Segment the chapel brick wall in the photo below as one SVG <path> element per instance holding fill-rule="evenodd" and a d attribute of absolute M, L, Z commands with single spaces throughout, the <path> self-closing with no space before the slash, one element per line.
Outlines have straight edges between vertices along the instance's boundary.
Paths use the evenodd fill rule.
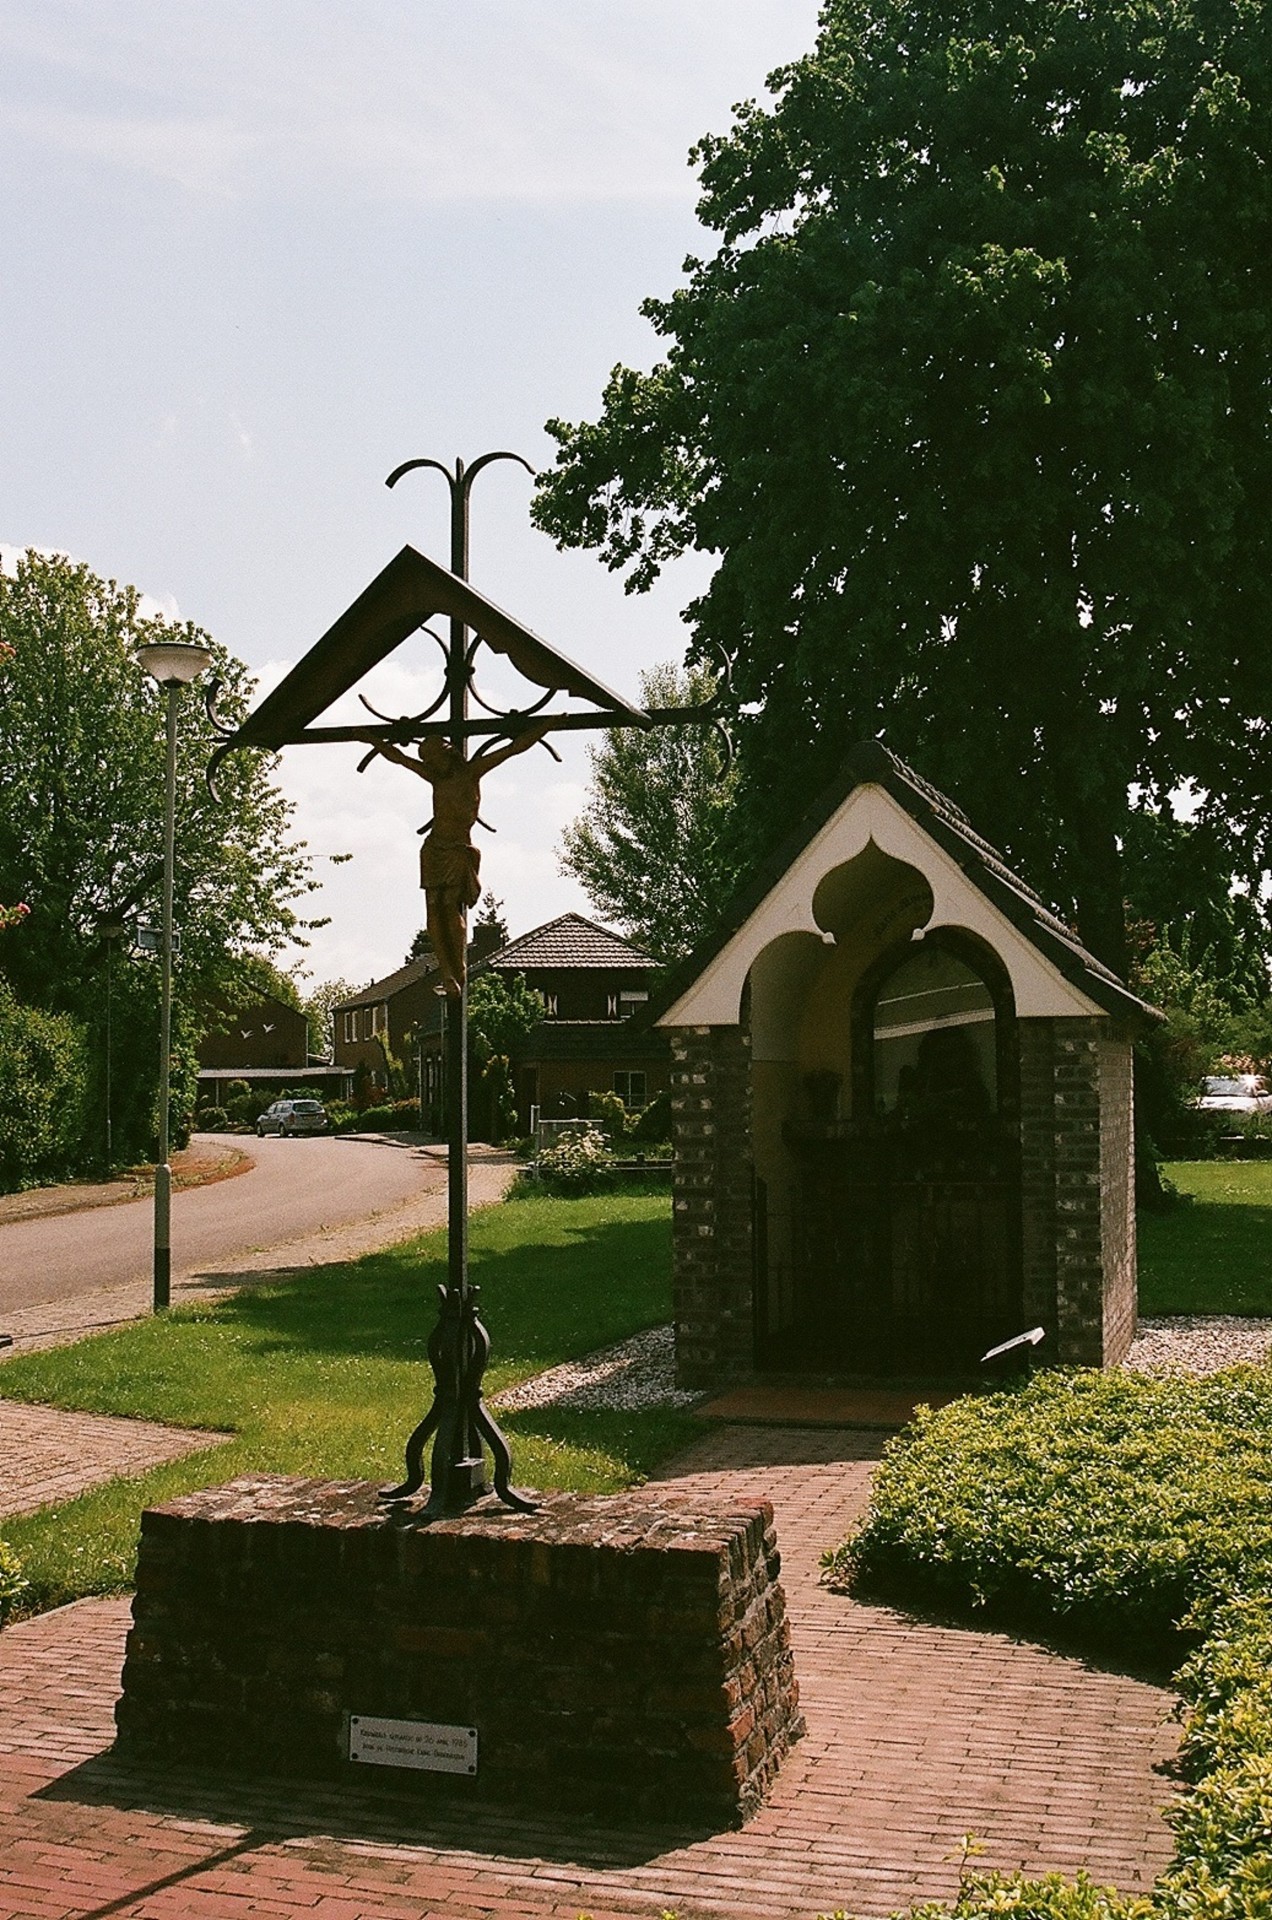
<path fill-rule="evenodd" d="M 1048 1329 L 1048 1358 L 1061 1364 L 1112 1365 L 1125 1356 L 1135 1325 L 1135 1261 L 1130 1042 L 1104 1018 L 1092 1017 L 1020 1021 L 1023 1283 L 1026 1314 Z"/>
<path fill-rule="evenodd" d="M 671 1086 L 675 1155 L 673 1227 L 673 1276 L 678 1381 L 684 1388 L 712 1389 L 751 1372 L 754 1362 L 754 1202 L 749 1035 L 738 1027 L 687 1027 L 673 1030 Z"/>
<path fill-rule="evenodd" d="M 1134 1338 L 1137 1314 L 1137 1250 L 1136 1243 L 1133 1048 L 1129 1035 L 1111 1028 L 1102 1034 L 1100 1046 L 1101 1164 L 1102 1219 L 1105 1279 L 1104 1286 L 1103 1365 L 1116 1365 L 1124 1358 Z"/>
<path fill-rule="evenodd" d="M 1022 1297 L 1023 1319 L 1030 1326 L 1043 1325 L 1047 1335 L 1046 1356 L 1056 1352 L 1057 1330 L 1056 1318 L 1057 1252 L 1055 1196 L 1054 1063 L 1053 1021 L 1032 1019 L 1019 1021 Z"/>

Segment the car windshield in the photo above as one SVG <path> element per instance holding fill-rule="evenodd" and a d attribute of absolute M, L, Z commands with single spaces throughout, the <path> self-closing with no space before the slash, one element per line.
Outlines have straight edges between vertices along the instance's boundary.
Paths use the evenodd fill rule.
<path fill-rule="evenodd" d="M 315 1100 L 298 1100 L 290 1104 L 293 1111 L 300 1113 L 312 1113 L 323 1111 L 321 1103 Z"/>
<path fill-rule="evenodd" d="M 1263 1093 L 1263 1084 L 1256 1077 L 1248 1075 L 1239 1077 L 1223 1077 L 1217 1076 L 1207 1077 L 1203 1083 L 1203 1095 L 1210 1097 L 1241 1097 Z"/>

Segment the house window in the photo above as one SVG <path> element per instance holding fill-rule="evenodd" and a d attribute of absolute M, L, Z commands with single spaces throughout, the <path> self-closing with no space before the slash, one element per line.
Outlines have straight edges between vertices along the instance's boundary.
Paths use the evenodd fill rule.
<path fill-rule="evenodd" d="M 619 996 L 615 993 L 610 993 L 607 997 L 607 1017 L 612 1019 L 618 1017 L 619 1011 Z"/>
<path fill-rule="evenodd" d="M 644 1106 L 647 1098 L 646 1085 L 646 1073 L 642 1070 L 616 1071 L 613 1077 L 613 1090 L 629 1109 Z"/>
<path fill-rule="evenodd" d="M 623 1018 L 629 1018 L 634 1014 L 638 1007 L 647 1003 L 650 995 L 645 991 L 624 991 L 619 995 L 620 1009 Z"/>
<path fill-rule="evenodd" d="M 356 1025 L 357 1021 L 356 1011 L 345 1011 L 343 1018 L 343 1038 L 346 1043 L 353 1043 L 357 1037 Z"/>
<path fill-rule="evenodd" d="M 546 1018 L 558 1018 L 558 996 L 554 993 L 546 993 L 544 997 Z"/>
<path fill-rule="evenodd" d="M 373 1036 L 387 1030 L 387 1004 L 379 1003 L 371 1009 L 371 1031 Z"/>

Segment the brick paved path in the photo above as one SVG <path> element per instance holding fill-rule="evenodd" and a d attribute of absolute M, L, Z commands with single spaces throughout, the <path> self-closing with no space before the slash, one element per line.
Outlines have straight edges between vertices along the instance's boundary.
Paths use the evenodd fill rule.
<path fill-rule="evenodd" d="M 0 1634 L 0 1920 L 216 1920 L 263 1915 L 345 1920 L 422 1920 L 422 1916 L 655 1915 L 659 1913 L 810 1916 L 835 1910 L 880 1915 L 918 1898 L 951 1894 L 959 1835 L 971 1828 L 986 1842 L 988 1866 L 1089 1871 L 1128 1889 L 1145 1887 L 1170 1851 L 1158 1810 L 1170 1793 L 1162 1771 L 1174 1748 L 1165 1692 L 1005 1637 L 907 1621 L 886 1609 L 858 1606 L 817 1587 L 816 1560 L 861 1507 L 878 1436 L 821 1430 L 723 1428 L 681 1459 L 677 1476 L 702 1489 L 766 1494 L 776 1505 L 808 1733 L 786 1765 L 772 1801 L 744 1831 L 713 1836 L 609 1830 L 482 1811 L 445 1812 L 358 1792 L 141 1774 L 105 1755 L 127 1617 L 126 1601 L 83 1602 Z"/>
<path fill-rule="evenodd" d="M 0 1399 L 0 1519 L 30 1513 L 41 1507 L 73 1498 L 88 1488 L 122 1476 L 137 1475 L 155 1466 L 219 1444 L 230 1436 L 162 1425 L 147 1421 L 71 1412 Z"/>

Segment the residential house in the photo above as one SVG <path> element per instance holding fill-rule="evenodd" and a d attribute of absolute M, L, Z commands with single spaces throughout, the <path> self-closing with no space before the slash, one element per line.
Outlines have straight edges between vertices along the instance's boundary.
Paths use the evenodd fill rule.
<path fill-rule="evenodd" d="M 489 953 L 470 950 L 470 977 L 487 970 L 523 977 L 545 999 L 545 1018 L 531 1035 L 516 1075 L 518 1125 L 528 1131 L 535 1113 L 546 1119 L 586 1114 L 590 1093 L 613 1090 L 634 1110 L 668 1087 L 670 1052 L 667 1038 L 644 1020 L 655 961 L 615 933 L 570 912 Z M 410 962 L 336 1007 L 335 1060 L 349 1074 L 363 1066 L 378 1087 L 386 1084 L 384 1042 L 419 1086 L 424 1111 L 441 1128 L 443 1003 L 435 959 L 430 955 Z"/>
<path fill-rule="evenodd" d="M 586 1115 L 590 1094 L 616 1091 L 630 1109 L 638 1109 L 669 1086 L 670 1050 L 667 1036 L 647 1023 L 646 1015 L 656 963 L 625 939 L 575 913 L 568 913 L 507 944 L 483 964 L 505 975 L 520 974 L 545 1000 L 545 1019 L 533 1032 L 515 1078 L 519 1126 L 528 1131 L 534 1110 L 543 1120 Z"/>
<path fill-rule="evenodd" d="M 320 1097 L 339 1095 L 345 1091 L 346 1077 L 330 1065 L 311 1060 L 308 1051 L 308 1023 L 303 1011 L 268 993 L 259 993 L 240 1006 L 222 1000 L 213 1014 L 199 1044 L 198 1096 L 201 1102 L 218 1104 L 226 1083 L 239 1079 L 264 1091 L 303 1086 Z"/>

